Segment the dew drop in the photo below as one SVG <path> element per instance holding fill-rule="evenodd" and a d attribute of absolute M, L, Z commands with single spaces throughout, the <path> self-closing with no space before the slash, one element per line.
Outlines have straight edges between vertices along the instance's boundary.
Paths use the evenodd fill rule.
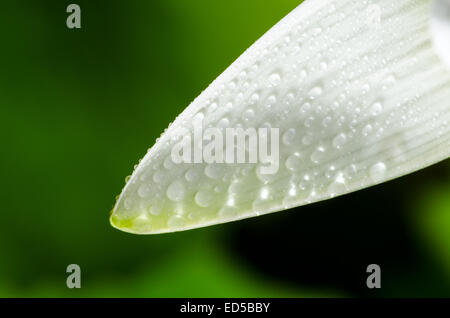
<path fill-rule="evenodd" d="M 260 199 L 265 200 L 267 200 L 269 197 L 270 192 L 268 188 L 262 188 L 260 192 Z"/>
<path fill-rule="evenodd" d="M 272 95 L 270 95 L 267 99 L 267 103 L 270 105 L 272 105 L 276 103 L 277 101 L 277 100 L 276 96 Z"/>
<path fill-rule="evenodd" d="M 316 164 L 318 164 L 324 159 L 326 152 L 325 148 L 321 146 L 320 146 L 312 153 L 311 157 L 311 161 Z"/>
<path fill-rule="evenodd" d="M 201 207 L 206 207 L 210 206 L 213 202 L 214 200 L 214 196 L 210 191 L 206 190 L 200 190 L 195 196 L 195 202 Z"/>
<path fill-rule="evenodd" d="M 255 113 L 253 109 L 250 109 L 246 110 L 243 114 L 243 119 L 246 121 L 248 121 L 254 118 L 255 117 Z"/>
<path fill-rule="evenodd" d="M 230 120 L 227 118 L 222 118 L 218 123 L 218 128 L 226 128 L 230 126 Z"/>
<path fill-rule="evenodd" d="M 373 128 L 371 124 L 367 124 L 363 129 L 362 132 L 363 136 L 368 137 L 366 136 L 370 135 L 373 130 Z"/>
<path fill-rule="evenodd" d="M 228 193 L 232 195 L 238 195 L 242 193 L 245 189 L 244 183 L 237 181 L 231 184 L 228 189 Z"/>
<path fill-rule="evenodd" d="M 372 105 L 371 110 L 372 115 L 376 116 L 380 114 L 383 110 L 383 105 L 379 102 L 377 102 Z"/>
<path fill-rule="evenodd" d="M 150 193 L 150 188 L 145 184 L 141 185 L 138 189 L 138 195 L 142 198 L 146 198 Z"/>
<path fill-rule="evenodd" d="M 200 173 L 197 169 L 193 168 L 190 168 L 185 174 L 185 179 L 189 182 L 193 182 L 197 181 L 200 177 Z"/>
<path fill-rule="evenodd" d="M 311 99 L 315 99 L 321 96 L 323 92 L 323 89 L 319 86 L 315 86 L 317 87 L 312 88 L 309 92 L 308 94 Z"/>
<path fill-rule="evenodd" d="M 371 179 L 375 182 L 379 182 L 383 180 L 386 174 L 387 169 L 385 164 L 382 162 L 381 162 L 374 164 L 370 169 L 370 175 Z"/>
<path fill-rule="evenodd" d="M 152 205 L 149 209 L 150 214 L 157 216 L 161 214 L 162 210 L 162 207 L 159 205 Z"/>
<path fill-rule="evenodd" d="M 293 143 L 294 139 L 295 139 L 296 131 L 294 128 L 291 128 L 284 133 L 282 137 L 282 141 L 285 145 L 289 145 Z"/>
<path fill-rule="evenodd" d="M 215 102 L 211 104 L 208 109 L 208 112 L 212 113 L 213 112 L 217 109 L 218 106 L 217 103 L 216 104 Z"/>
<path fill-rule="evenodd" d="M 173 201 L 175 202 L 179 202 L 183 200 L 185 196 L 185 188 L 182 182 L 180 181 L 175 181 L 171 184 L 170 184 L 166 192 L 168 198 Z"/>
<path fill-rule="evenodd" d="M 205 116 L 204 115 L 202 112 L 199 112 L 193 117 L 193 121 L 194 125 L 199 125 L 203 120 Z"/>
<path fill-rule="evenodd" d="M 165 176 L 163 172 L 160 170 L 159 170 L 155 172 L 153 176 L 153 180 L 155 183 L 159 183 L 164 180 Z"/>
<path fill-rule="evenodd" d="M 301 165 L 301 157 L 300 153 L 296 152 L 288 157 L 285 164 L 287 168 L 291 171 L 295 171 L 300 169 Z"/>
<path fill-rule="evenodd" d="M 340 149 L 345 145 L 347 141 L 347 137 L 346 134 L 342 133 L 338 135 L 333 139 L 333 146 L 338 149 Z"/>
<path fill-rule="evenodd" d="M 396 83 L 396 78 L 392 75 L 388 75 L 382 82 L 382 88 L 383 90 L 387 90 L 390 87 Z"/>
<path fill-rule="evenodd" d="M 310 103 L 306 103 L 302 105 L 300 109 L 300 112 L 304 114 L 308 112 L 308 110 L 309 112 L 311 108 L 311 104 Z"/>
<path fill-rule="evenodd" d="M 292 104 L 295 100 L 295 95 L 292 93 L 288 93 L 286 96 L 285 101 L 284 101 L 286 105 L 288 105 Z"/>
<path fill-rule="evenodd" d="M 274 73 L 269 76 L 269 84 L 272 86 L 278 86 L 280 84 L 281 80 L 281 76 L 277 73 Z"/>
<path fill-rule="evenodd" d="M 250 102 L 253 104 L 254 104 L 259 101 L 260 97 L 258 93 L 254 93 L 250 98 Z"/>
<path fill-rule="evenodd" d="M 175 229 L 180 228 L 184 226 L 186 222 L 184 218 L 181 216 L 173 216 L 169 218 L 168 222 L 168 226 L 171 228 Z"/>
<path fill-rule="evenodd" d="M 340 174 L 330 185 L 328 189 L 329 194 L 334 197 L 339 194 L 346 192 L 347 188 L 345 181 L 345 180 L 342 174 Z"/>
<path fill-rule="evenodd" d="M 164 163 L 163 164 L 166 169 L 171 169 L 174 165 L 174 163 L 171 156 L 168 156 L 164 161 Z"/>
<path fill-rule="evenodd" d="M 219 165 L 215 164 L 210 164 L 205 167 L 205 175 L 212 179 L 218 179 L 222 177 L 224 172 L 222 168 Z"/>

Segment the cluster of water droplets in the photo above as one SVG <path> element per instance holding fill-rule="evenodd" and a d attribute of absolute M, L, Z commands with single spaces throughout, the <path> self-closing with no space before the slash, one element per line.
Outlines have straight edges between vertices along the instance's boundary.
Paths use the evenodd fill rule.
<path fill-rule="evenodd" d="M 366 16 L 371 1 L 346 0 L 319 10 L 307 18 L 296 22 L 275 41 L 263 43 L 226 75 L 228 80 L 223 80 L 207 91 L 207 97 L 197 100 L 196 111 L 177 123 L 192 132 L 197 126 L 225 128 L 278 128 L 280 133 L 279 170 L 274 174 L 261 174 L 263 164 L 186 163 L 173 164 L 170 152 L 174 144 L 180 142 L 180 137 L 162 140 L 162 144 L 135 173 L 126 190 L 127 198 L 121 201 L 122 218 L 143 220 L 146 227 L 175 229 L 257 215 L 285 207 L 290 207 L 342 194 L 370 183 L 382 182 L 390 172 L 390 164 L 402 162 L 403 147 L 408 147 L 400 128 L 408 124 L 423 110 L 419 105 L 423 94 L 419 91 L 406 93 L 401 80 L 409 76 L 419 76 L 427 66 L 414 60 L 402 60 L 402 52 L 413 49 L 425 55 L 428 47 L 415 38 L 405 38 L 413 35 L 398 28 L 396 15 L 383 18 L 384 29 L 367 25 Z M 414 7 L 401 9 L 406 2 L 381 1 L 385 8 L 395 7 L 414 17 L 422 6 L 414 1 Z M 425 27 L 425 20 L 410 21 L 415 31 Z M 387 144 L 391 145 L 389 155 L 379 153 Z M 404 73 L 403 63 L 408 63 L 409 73 Z M 401 91 L 402 99 L 391 98 Z M 391 46 L 394 41 L 403 42 L 397 46 Z"/>

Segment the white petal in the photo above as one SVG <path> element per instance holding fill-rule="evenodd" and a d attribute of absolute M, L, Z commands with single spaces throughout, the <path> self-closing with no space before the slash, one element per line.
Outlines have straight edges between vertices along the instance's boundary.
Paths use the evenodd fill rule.
<path fill-rule="evenodd" d="M 334 197 L 395 178 L 448 158 L 450 153 L 450 72 L 435 50 L 430 29 L 430 1 L 416 0 L 307 0 L 292 12 L 260 39 L 208 87 L 176 120 L 151 149 L 131 176 L 116 204 L 111 217 L 112 225 L 124 231 L 145 234 L 179 231 L 251 217 Z M 180 142 L 179 133 L 191 134 L 200 123 L 205 127 L 237 127 L 250 128 L 271 127 L 280 129 L 279 170 L 275 175 L 262 175 L 260 164 L 174 164 L 171 157 L 172 148 Z"/>

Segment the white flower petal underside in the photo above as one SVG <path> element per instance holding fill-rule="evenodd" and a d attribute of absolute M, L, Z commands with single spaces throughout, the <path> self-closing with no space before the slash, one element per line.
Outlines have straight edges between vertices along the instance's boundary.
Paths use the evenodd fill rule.
<path fill-rule="evenodd" d="M 129 179 L 112 212 L 111 224 L 121 230 L 142 235 L 179 231 L 252 217 L 331 198 L 380 183 L 412 172 L 448 158 L 450 153 L 450 71 L 436 51 L 430 29 L 431 0 L 306 0 L 253 45 L 203 92 L 175 121 L 148 152 Z M 206 127 L 265 127 L 280 128 L 279 171 L 272 175 L 260 174 L 261 164 L 186 163 L 176 164 L 171 160 L 172 147 L 180 142 L 178 131 L 182 128 L 192 132 L 199 123 Z"/>

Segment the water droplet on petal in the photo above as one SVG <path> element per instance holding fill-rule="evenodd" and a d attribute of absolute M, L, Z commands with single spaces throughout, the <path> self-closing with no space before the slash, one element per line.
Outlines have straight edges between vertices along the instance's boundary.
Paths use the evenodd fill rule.
<path fill-rule="evenodd" d="M 281 76 L 277 73 L 274 73 L 269 76 L 269 84 L 272 86 L 278 86 L 280 84 L 281 80 Z"/>
<path fill-rule="evenodd" d="M 206 176 L 207 176 L 212 179 L 218 179 L 222 177 L 224 172 L 222 168 L 217 164 L 210 164 L 206 166 L 205 171 Z"/>
<path fill-rule="evenodd" d="M 285 164 L 287 168 L 291 171 L 295 171 L 300 169 L 301 167 L 301 157 L 300 153 L 297 152 L 288 157 Z"/>
<path fill-rule="evenodd" d="M 198 192 L 197 193 L 195 197 L 195 202 L 201 207 L 207 207 L 211 205 L 213 203 L 214 199 L 214 195 L 208 190 L 202 190 Z"/>
<path fill-rule="evenodd" d="M 296 131 L 294 128 L 291 128 L 284 133 L 282 137 L 282 141 L 285 145 L 289 145 L 293 142 L 295 137 Z"/>
<path fill-rule="evenodd" d="M 372 115 L 376 116 L 380 114 L 383 110 L 383 105 L 379 102 L 377 102 L 372 105 L 371 110 Z"/>
<path fill-rule="evenodd" d="M 146 198 L 150 193 L 150 188 L 145 184 L 141 185 L 138 189 L 138 195 L 142 198 Z"/>
<path fill-rule="evenodd" d="M 347 141 L 347 137 L 346 134 L 342 133 L 338 135 L 333 139 L 333 144 L 335 148 L 340 149 L 344 146 Z"/>
<path fill-rule="evenodd" d="M 185 220 L 182 216 L 171 216 L 168 221 L 168 225 L 170 228 L 175 229 L 180 228 L 184 226 L 186 221 Z"/>
<path fill-rule="evenodd" d="M 311 99 L 315 99 L 321 96 L 323 92 L 323 91 L 322 87 L 318 86 L 316 86 L 310 90 L 308 94 Z"/>
<path fill-rule="evenodd" d="M 316 164 L 318 164 L 324 159 L 326 151 L 324 147 L 320 146 L 312 153 L 311 157 L 311 161 Z"/>
<path fill-rule="evenodd" d="M 166 192 L 168 198 L 173 201 L 175 202 L 179 202 L 183 200 L 185 196 L 185 188 L 182 182 L 180 181 L 175 181 L 171 184 L 170 184 Z"/>
<path fill-rule="evenodd" d="M 378 162 L 380 163 L 377 163 L 370 168 L 370 175 L 371 179 L 375 182 L 379 182 L 383 180 L 386 174 L 387 169 L 386 165 L 382 162 Z"/>

